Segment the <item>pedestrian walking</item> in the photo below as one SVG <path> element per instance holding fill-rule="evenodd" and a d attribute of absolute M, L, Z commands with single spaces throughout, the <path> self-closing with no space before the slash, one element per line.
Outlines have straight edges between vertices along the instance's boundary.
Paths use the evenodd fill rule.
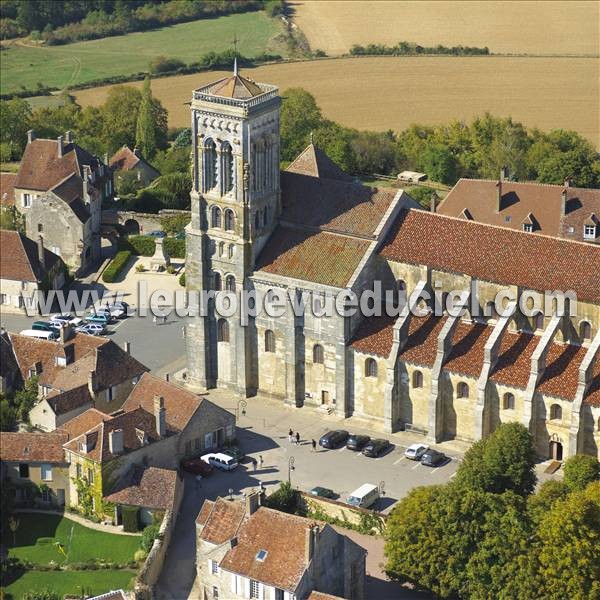
<path fill-rule="evenodd" d="M 317 444 L 315 440 L 313 438 L 311 442 L 312 446 L 312 450 L 315 451 L 316 451 L 316 446 Z"/>
<path fill-rule="evenodd" d="M 157 318 L 155 315 L 153 318 L 153 325 L 155 325 L 156 327 L 157 323 Z"/>
<path fill-rule="evenodd" d="M 252 458 L 253 468 L 254 471 L 258 470 L 257 469 L 257 460 L 254 458 Z"/>
<path fill-rule="evenodd" d="M 296 432 L 295 439 L 296 437 L 296 445 L 299 445 L 300 443 L 300 436 L 299 432 Z"/>
<path fill-rule="evenodd" d="M 293 443 L 293 432 L 291 428 L 290 429 L 288 433 L 288 439 L 289 443 Z"/>
<path fill-rule="evenodd" d="M 259 464 L 260 468 L 262 468 L 264 463 L 262 455 L 259 455 Z"/>
<path fill-rule="evenodd" d="M 166 324 L 167 322 L 167 317 L 165 314 L 163 317 L 163 324 Z"/>

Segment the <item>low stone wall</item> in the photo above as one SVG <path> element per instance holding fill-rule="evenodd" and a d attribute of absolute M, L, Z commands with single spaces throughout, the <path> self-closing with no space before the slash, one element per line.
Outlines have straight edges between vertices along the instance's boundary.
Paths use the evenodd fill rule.
<path fill-rule="evenodd" d="M 336 525 L 344 526 L 367 533 L 381 534 L 385 531 L 387 516 L 376 511 L 352 506 L 340 501 L 318 497 L 302 492 L 300 494 L 300 505 L 302 509 L 306 510 L 309 516 L 319 520 L 323 520 L 327 522 L 334 521 Z"/>

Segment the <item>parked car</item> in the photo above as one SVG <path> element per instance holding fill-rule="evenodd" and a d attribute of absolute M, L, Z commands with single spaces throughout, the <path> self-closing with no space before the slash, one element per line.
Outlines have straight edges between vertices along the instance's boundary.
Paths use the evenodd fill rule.
<path fill-rule="evenodd" d="M 55 323 L 59 327 L 65 324 L 71 324 L 76 326 L 81 324 L 84 320 L 68 313 L 61 313 L 63 314 L 58 314 L 50 316 L 50 322 L 54 324 Z"/>
<path fill-rule="evenodd" d="M 426 466 L 430 466 L 434 467 L 441 464 L 447 460 L 447 456 L 443 453 L 430 448 L 422 455 L 421 459 L 421 463 Z"/>
<path fill-rule="evenodd" d="M 75 331 L 79 333 L 83 333 L 91 335 L 100 335 L 104 334 L 106 330 L 105 326 L 100 323 L 87 323 L 76 328 Z"/>
<path fill-rule="evenodd" d="M 234 458 L 223 453 L 210 453 L 200 457 L 203 461 L 218 469 L 227 471 L 234 470 L 238 465 L 238 461 Z"/>
<path fill-rule="evenodd" d="M 246 456 L 239 447 L 235 446 L 230 446 L 223 449 L 222 453 L 227 455 L 233 458 L 239 462 Z"/>
<path fill-rule="evenodd" d="M 160 238 L 164 238 L 166 237 L 166 233 L 164 231 L 154 230 L 145 235 L 149 236 L 148 237 Z"/>
<path fill-rule="evenodd" d="M 404 454 L 407 459 L 419 461 L 424 453 L 429 449 L 428 446 L 421 444 L 417 443 L 413 444 L 406 449 Z"/>
<path fill-rule="evenodd" d="M 374 439 L 364 446 L 362 452 L 364 456 L 376 458 L 382 454 L 390 448 L 390 442 L 385 439 Z"/>
<path fill-rule="evenodd" d="M 94 323 L 101 324 L 105 326 L 110 323 L 110 315 L 107 315 L 101 312 L 102 313 L 92 313 L 85 318 L 88 323 Z"/>
<path fill-rule="evenodd" d="M 209 464 L 200 458 L 191 458 L 185 459 L 185 458 L 180 461 L 180 465 L 182 469 L 193 474 L 197 475 L 201 475 L 203 477 L 207 477 L 213 473 L 213 467 Z"/>
<path fill-rule="evenodd" d="M 52 325 L 52 323 L 44 321 L 34 321 L 32 324 L 31 329 L 34 330 L 53 332 L 55 332 L 57 328 L 56 327 Z"/>
<path fill-rule="evenodd" d="M 364 508 L 372 506 L 380 497 L 379 487 L 372 484 L 364 484 L 351 493 L 347 500 L 347 503 L 353 506 Z"/>
<path fill-rule="evenodd" d="M 129 316 L 129 307 L 128 303 L 119 301 L 111 304 L 106 304 L 104 308 L 108 310 L 111 316 L 117 319 Z"/>
<path fill-rule="evenodd" d="M 35 330 L 29 329 L 31 330 L 24 330 L 20 331 L 20 335 L 49 341 L 54 341 L 59 338 L 59 334 L 55 331 L 47 331 Z"/>
<path fill-rule="evenodd" d="M 332 499 L 336 498 L 338 496 L 331 489 L 319 486 L 316 486 L 309 491 L 310 494 L 314 496 Z"/>
<path fill-rule="evenodd" d="M 360 450 L 370 441 L 370 437 L 365 435 L 351 434 L 348 438 L 346 442 L 346 448 L 356 451 Z"/>
<path fill-rule="evenodd" d="M 334 430 L 328 432 L 322 436 L 319 440 L 319 445 L 324 448 L 329 449 L 337 448 L 345 443 L 348 438 L 349 434 L 346 430 Z"/>

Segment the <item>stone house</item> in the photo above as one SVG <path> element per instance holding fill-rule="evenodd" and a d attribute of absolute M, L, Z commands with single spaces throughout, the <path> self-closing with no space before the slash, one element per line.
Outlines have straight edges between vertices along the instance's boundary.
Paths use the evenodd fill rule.
<path fill-rule="evenodd" d="M 57 290 L 61 289 L 65 283 L 65 266 L 60 257 L 43 246 L 42 238 L 38 238 L 37 243 L 17 231 L 0 230 L 0 306 L 3 312 L 25 313 L 27 311 L 35 313 L 38 309 L 38 292 L 45 292 L 52 289 Z"/>
<path fill-rule="evenodd" d="M 25 217 L 25 230 L 28 237 L 36 239 L 41 235 L 45 247 L 61 257 L 71 270 L 77 274 L 91 265 L 101 257 L 101 218 L 102 202 L 113 197 L 112 171 L 101 160 L 93 156 L 74 142 L 71 132 L 67 132 L 56 140 L 36 139 L 32 130 L 28 134 L 28 140 L 14 185 L 14 199 L 16 210 Z"/>
<path fill-rule="evenodd" d="M 71 332 L 70 326 L 61 329 L 61 339 L 57 342 L 43 340 L 12 333 L 8 334 L 11 349 L 22 380 L 26 380 L 33 376 L 38 377 L 39 400 L 30 412 L 30 423 L 43 431 L 52 431 L 89 408 L 94 407 L 104 412 L 111 412 L 121 407 L 135 383 L 148 369 L 129 354 L 129 344 L 124 350 L 108 339 Z"/>
<path fill-rule="evenodd" d="M 116 152 L 110 159 L 108 163 L 116 179 L 116 185 L 118 186 L 119 180 L 123 172 L 134 172 L 139 182 L 143 188 L 148 185 L 160 175 L 159 171 L 155 169 L 152 165 L 145 160 L 138 148 L 131 149 L 125 144 L 121 149 Z"/>
<path fill-rule="evenodd" d="M 310 519 L 277 511 L 260 505 L 260 494 L 251 492 L 242 503 L 219 498 L 214 502 L 206 499 L 196 520 L 197 537 L 196 570 L 204 598 L 253 598 L 265 600 L 304 600 L 316 591 L 332 594 L 351 600 L 364 598 L 365 565 L 366 551 L 348 538 L 337 532 L 330 526 Z"/>
<path fill-rule="evenodd" d="M 462 218 L 513 229 L 591 243 L 600 243 L 600 190 L 574 187 L 568 178 L 563 185 L 542 184 L 534 182 L 516 182 L 507 180 L 507 171 L 503 169 L 498 180 L 482 180 L 460 179 L 441 203 L 437 209 L 440 214 Z"/>
<path fill-rule="evenodd" d="M 15 492 L 15 503 L 34 503 L 42 507 L 51 505 L 64 506 L 67 498 L 70 484 L 68 466 L 63 446 L 69 437 L 64 432 L 42 433 L 18 433 L 0 432 L 0 470 L 2 481 L 8 479 Z"/>
<path fill-rule="evenodd" d="M 101 421 L 75 437 L 71 437 L 65 445 L 72 478 L 85 481 L 93 496 L 94 510 L 99 516 L 103 515 L 103 498 L 112 492 L 114 486 L 134 465 L 158 467 L 164 469 L 178 469 L 181 458 L 200 454 L 217 448 L 235 437 L 235 420 L 234 415 L 199 396 L 145 372 L 134 387 L 121 409 L 103 417 Z M 79 505 L 76 487 L 71 487 L 70 504 Z"/>
<path fill-rule="evenodd" d="M 600 447 L 598 346 L 600 342 L 600 248 L 570 235 L 596 216 L 597 190 L 561 189 L 502 181 L 500 212 L 527 210 L 552 237 L 485 223 L 486 217 L 447 216 L 420 210 L 403 190 L 370 188 L 357 183 L 311 143 L 285 171 L 279 172 L 279 96 L 275 86 L 253 82 L 237 73 L 197 89 L 192 93 L 192 216 L 187 231 L 186 284 L 189 292 L 214 291 L 218 299 L 186 325 L 187 383 L 192 389 L 226 388 L 242 397 L 257 395 L 275 398 L 292 405 L 362 418 L 387 432 L 410 428 L 434 442 L 456 438 L 473 440 L 489 434 L 504 419 L 518 419 L 532 430 L 540 456 L 565 457 L 580 451 L 597 455 Z M 245 324 L 216 310 L 225 294 L 243 292 L 255 292 L 263 310 Z M 358 310 L 352 315 L 342 313 L 352 306 L 350 299 L 327 316 L 322 310 L 341 292 L 360 296 L 369 293 L 372 307 L 396 306 L 395 317 L 380 320 Z M 452 318 L 442 306 L 453 291 L 466 297 L 471 304 L 463 319 Z M 506 292 L 514 293 L 517 309 L 505 325 L 492 301 Z M 405 298 L 417 292 L 431 297 L 414 303 L 427 312 L 421 317 L 399 316 Z M 503 390 L 492 383 L 508 360 L 519 365 L 503 368 Z M 561 319 L 558 310 L 564 298 L 574 314 Z M 270 303 L 283 300 L 279 317 L 264 309 Z M 527 361 L 507 343 L 532 349 Z M 305 298 L 311 304 L 306 311 L 294 311 L 293 302 L 301 305 Z M 546 289 L 562 291 L 554 299 L 544 297 Z M 553 199 L 543 210 L 538 209 L 551 195 Z"/>

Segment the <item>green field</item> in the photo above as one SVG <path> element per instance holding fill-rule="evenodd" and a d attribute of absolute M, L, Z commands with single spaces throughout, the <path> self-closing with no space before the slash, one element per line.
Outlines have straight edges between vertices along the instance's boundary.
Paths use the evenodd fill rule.
<path fill-rule="evenodd" d="M 284 54 L 284 50 L 274 43 L 273 38 L 282 30 L 277 20 L 269 18 L 262 12 L 249 12 L 180 24 L 155 30 L 59 46 L 34 47 L 11 44 L 2 46 L 1 62 L 0 93 L 5 94 L 25 89 L 34 91 L 40 82 L 43 86 L 63 88 L 112 76 L 127 75 L 148 70 L 149 61 L 158 56 L 180 59 L 186 63 L 193 63 L 209 51 L 220 52 L 231 48 L 234 34 L 238 41 L 238 51 L 249 58 L 266 52 Z"/>
<path fill-rule="evenodd" d="M 20 523 L 16 533 L 16 544 L 13 544 L 12 533 L 8 536 L 9 556 L 15 557 L 37 564 L 47 564 L 53 561 L 62 564 L 77 562 L 85 562 L 92 559 L 104 560 L 108 562 L 127 562 L 133 559 L 133 555 L 140 545 L 140 536 L 133 536 L 113 534 L 91 529 L 58 515 L 29 513 L 20 513 L 16 515 Z M 66 557 L 57 549 L 56 542 L 60 543 L 65 550 Z"/>
<path fill-rule="evenodd" d="M 3 588 L 5 600 L 20 600 L 27 591 L 49 589 L 58 593 L 61 598 L 67 594 L 73 595 L 80 594 L 82 587 L 95 596 L 116 589 L 131 589 L 135 575 L 135 571 L 127 570 L 90 570 L 84 571 L 61 572 L 57 571 L 28 571 L 9 585 Z"/>

